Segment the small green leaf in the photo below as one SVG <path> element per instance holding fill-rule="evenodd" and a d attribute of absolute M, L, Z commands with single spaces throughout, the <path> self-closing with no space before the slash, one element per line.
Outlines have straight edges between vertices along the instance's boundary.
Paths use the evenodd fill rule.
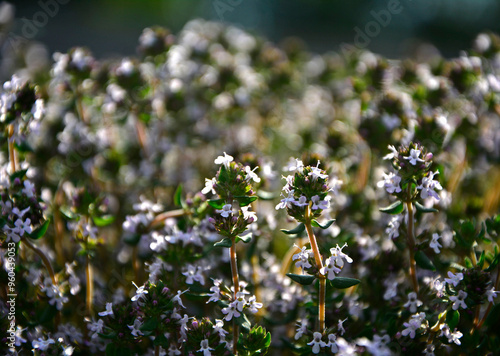
<path fill-rule="evenodd" d="M 25 170 L 19 170 L 10 175 L 10 181 L 13 183 L 16 178 L 20 178 L 21 179 L 26 175 L 27 169 L 23 169 Z"/>
<path fill-rule="evenodd" d="M 465 257 L 464 259 L 465 263 L 467 269 L 469 269 L 473 268 L 473 264 L 470 258 L 469 257 Z"/>
<path fill-rule="evenodd" d="M 450 330 L 454 330 L 457 326 L 459 322 L 460 318 L 460 314 L 458 310 L 451 310 L 450 312 L 449 310 L 446 316 L 446 323 L 449 326 Z"/>
<path fill-rule="evenodd" d="M 433 263 L 423 251 L 420 250 L 415 253 L 415 261 L 418 266 L 424 269 L 435 271 L 436 269 Z"/>
<path fill-rule="evenodd" d="M 305 231 L 305 227 L 304 223 L 300 223 L 298 226 L 293 229 L 289 230 L 281 229 L 282 232 L 288 235 L 295 235 L 301 233 Z"/>
<path fill-rule="evenodd" d="M 484 271 L 489 272 L 490 272 L 494 270 L 499 263 L 500 261 L 500 254 L 497 254 L 496 256 L 486 270 Z"/>
<path fill-rule="evenodd" d="M 97 334 L 101 337 L 101 338 L 113 340 L 114 339 L 116 339 L 116 333 L 114 332 L 112 332 L 108 334 L 100 333 Z"/>
<path fill-rule="evenodd" d="M 438 210 L 434 208 L 427 208 L 419 203 L 417 202 L 415 202 L 415 206 L 417 211 L 424 213 L 433 213 L 438 212 Z"/>
<path fill-rule="evenodd" d="M 158 326 L 158 319 L 154 317 L 149 319 L 140 327 L 141 332 L 142 331 L 155 331 Z"/>
<path fill-rule="evenodd" d="M 285 274 L 294 281 L 300 284 L 305 285 L 309 285 L 313 283 L 316 278 L 315 276 L 309 275 L 300 275 L 289 273 Z"/>
<path fill-rule="evenodd" d="M 250 233 L 247 234 L 243 236 L 240 236 L 236 237 L 236 238 L 235 242 L 239 242 L 240 240 L 244 242 L 244 243 L 248 243 L 250 242 L 252 238 L 252 234 Z"/>
<path fill-rule="evenodd" d="M 17 142 L 14 143 L 14 147 L 15 147 L 17 151 L 25 153 L 26 152 L 33 152 L 33 150 L 31 146 L 25 141 L 23 141 L 18 144 Z"/>
<path fill-rule="evenodd" d="M 232 243 L 231 239 L 229 238 L 224 238 L 224 239 L 218 242 L 214 243 L 214 247 L 231 247 Z"/>
<path fill-rule="evenodd" d="M 259 190 L 258 189 L 257 194 L 258 198 L 262 200 L 271 200 L 275 199 L 277 195 L 273 193 L 267 191 Z"/>
<path fill-rule="evenodd" d="M 360 283 L 361 281 L 357 279 L 344 277 L 337 277 L 330 281 L 330 284 L 334 287 L 338 289 L 345 289 L 351 287 Z"/>
<path fill-rule="evenodd" d="M 104 215 L 102 216 L 93 216 L 92 219 L 95 225 L 99 227 L 102 227 L 107 226 L 111 224 L 115 221 L 115 216 L 113 215 Z"/>
<path fill-rule="evenodd" d="M 378 209 L 382 212 L 394 215 L 400 214 L 403 210 L 404 209 L 404 205 L 402 201 L 397 201 L 392 204 L 386 207 Z"/>
<path fill-rule="evenodd" d="M 181 183 L 177 188 L 174 194 L 174 202 L 175 206 L 179 206 L 178 207 L 182 206 L 182 191 L 183 187 Z"/>
<path fill-rule="evenodd" d="M 44 236 L 47 230 L 50 223 L 50 219 L 48 219 L 41 225 L 29 234 L 28 235 L 30 238 L 35 240 L 39 239 Z"/>
<path fill-rule="evenodd" d="M 325 224 L 321 225 L 318 221 L 314 219 L 311 224 L 312 224 L 312 226 L 318 227 L 324 230 L 329 228 L 335 221 L 335 219 L 328 220 Z"/>
<path fill-rule="evenodd" d="M 216 199 L 214 200 L 208 200 L 208 204 L 212 207 L 216 209 L 222 209 L 223 207 L 226 203 L 224 199 Z"/>
<path fill-rule="evenodd" d="M 256 196 L 235 196 L 234 198 L 236 199 L 241 207 L 246 206 L 258 199 L 258 197 Z"/>
<path fill-rule="evenodd" d="M 485 259 L 485 251 L 483 250 L 478 261 L 477 265 L 482 269 L 484 265 Z"/>
<path fill-rule="evenodd" d="M 77 215 L 71 211 L 72 210 L 68 207 L 65 206 L 61 207 L 60 207 L 59 211 L 68 219 L 72 220 L 76 218 Z"/>

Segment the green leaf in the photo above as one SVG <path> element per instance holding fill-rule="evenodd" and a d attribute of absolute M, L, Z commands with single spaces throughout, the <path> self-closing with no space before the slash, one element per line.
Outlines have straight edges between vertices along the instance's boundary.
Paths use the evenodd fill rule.
<path fill-rule="evenodd" d="M 325 224 L 321 225 L 318 221 L 314 219 L 311 223 L 312 225 L 313 226 L 318 227 L 324 230 L 329 228 L 335 221 L 335 219 L 328 220 Z"/>
<path fill-rule="evenodd" d="M 449 326 L 450 330 L 454 330 L 457 326 L 459 322 L 460 318 L 460 314 L 458 310 L 449 310 L 446 316 L 446 323 Z"/>
<path fill-rule="evenodd" d="M 473 264 L 470 258 L 469 257 L 465 257 L 464 260 L 465 264 L 467 269 L 469 269 L 473 268 Z"/>
<path fill-rule="evenodd" d="M 154 317 L 149 319 L 140 327 L 141 332 L 142 331 L 155 331 L 158 326 L 158 319 Z"/>
<path fill-rule="evenodd" d="M 182 191 L 183 187 L 180 183 L 176 190 L 174 194 L 174 202 L 175 206 L 179 206 L 178 207 L 182 206 Z"/>
<path fill-rule="evenodd" d="M 116 339 L 116 333 L 114 332 L 112 332 L 108 334 L 100 333 L 97 334 L 102 338 L 111 340 Z"/>
<path fill-rule="evenodd" d="M 258 189 L 257 194 L 258 198 L 262 200 L 272 200 L 276 198 L 278 196 L 275 194 L 267 191 L 259 190 Z"/>
<path fill-rule="evenodd" d="M 33 150 L 31 146 L 25 141 L 23 141 L 18 144 L 17 142 L 14 143 L 14 147 L 15 147 L 17 151 L 25 153 L 26 152 L 33 152 Z"/>
<path fill-rule="evenodd" d="M 19 170 L 10 175 L 10 181 L 13 182 L 16 178 L 20 178 L 21 179 L 26 175 L 27 169 L 23 170 Z"/>
<path fill-rule="evenodd" d="M 485 260 L 485 251 L 483 250 L 480 256 L 479 260 L 477 264 L 481 269 L 483 268 Z"/>
<path fill-rule="evenodd" d="M 300 223 L 296 228 L 289 230 L 281 229 L 282 232 L 288 235 L 295 235 L 301 233 L 305 231 L 305 227 L 304 223 Z"/>
<path fill-rule="evenodd" d="M 250 233 L 247 234 L 243 236 L 240 236 L 236 237 L 236 238 L 235 242 L 239 242 L 240 240 L 244 242 L 244 243 L 248 243 L 250 242 L 252 238 L 252 234 Z"/>
<path fill-rule="evenodd" d="M 77 216 L 76 214 L 72 212 L 70 208 L 65 206 L 61 206 L 59 210 L 61 213 L 63 215 L 68 219 L 72 220 L 76 218 Z"/>
<path fill-rule="evenodd" d="M 344 277 L 337 277 L 330 281 L 330 284 L 334 287 L 338 289 L 345 289 L 351 287 L 360 283 L 361 281 L 357 279 Z"/>
<path fill-rule="evenodd" d="M 415 202 L 415 206 L 417 211 L 424 213 L 433 213 L 438 212 L 438 210 L 434 208 L 427 208 L 419 203 L 417 202 Z"/>
<path fill-rule="evenodd" d="M 102 216 L 92 216 L 92 219 L 95 225 L 99 227 L 102 227 L 107 226 L 111 224 L 115 221 L 115 216 L 113 215 L 104 215 Z"/>
<path fill-rule="evenodd" d="M 235 196 L 234 198 L 236 199 L 241 207 L 246 206 L 258 199 L 258 197 L 256 196 Z"/>
<path fill-rule="evenodd" d="M 47 219 L 45 222 L 29 234 L 28 235 L 30 238 L 35 240 L 39 239 L 44 236 L 47 230 L 50 223 L 50 219 Z"/>
<path fill-rule="evenodd" d="M 289 273 L 285 274 L 294 281 L 300 284 L 305 285 L 309 285 L 313 283 L 316 278 L 315 276 L 309 275 L 300 275 Z"/>
<path fill-rule="evenodd" d="M 224 239 L 218 242 L 214 243 L 214 247 L 231 247 L 232 243 L 231 239 L 229 238 L 224 238 Z"/>
<path fill-rule="evenodd" d="M 241 328 L 245 333 L 248 333 L 250 331 L 251 325 L 251 324 L 247 317 L 244 313 L 241 313 L 241 316 L 235 318 L 236 322 Z"/>
<path fill-rule="evenodd" d="M 436 269 L 433 263 L 423 251 L 420 250 L 415 253 L 415 258 L 416 264 L 420 267 L 424 269 L 435 271 Z"/>
<path fill-rule="evenodd" d="M 497 254 L 495 258 L 493 260 L 489 266 L 485 271 L 488 272 L 490 272 L 494 270 L 499 263 L 500 261 L 500 254 Z"/>
<path fill-rule="evenodd" d="M 397 201 L 392 204 L 386 207 L 378 209 L 382 212 L 394 215 L 400 214 L 403 210 L 404 209 L 404 205 L 402 201 Z"/>
<path fill-rule="evenodd" d="M 208 204 L 212 207 L 216 209 L 222 209 L 222 208 L 226 203 L 224 199 L 216 199 L 214 200 L 208 200 Z"/>

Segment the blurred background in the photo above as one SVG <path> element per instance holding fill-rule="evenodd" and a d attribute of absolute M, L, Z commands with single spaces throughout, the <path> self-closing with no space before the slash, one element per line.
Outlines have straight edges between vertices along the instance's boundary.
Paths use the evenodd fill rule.
<path fill-rule="evenodd" d="M 321 53 L 332 50 L 339 50 L 342 44 L 354 44 L 391 58 L 399 58 L 413 56 L 418 45 L 424 43 L 433 45 L 444 57 L 456 57 L 461 50 L 470 48 L 472 40 L 479 32 L 488 30 L 500 33 L 500 1 L 492 0 L 348 0 L 307 0 L 132 0 L 16 0 L 11 2 L 15 7 L 15 20 L 10 30 L 18 40 L 28 37 L 46 45 L 50 53 L 57 51 L 65 52 L 73 46 L 86 46 L 98 57 L 110 57 L 135 54 L 138 38 L 145 27 L 159 25 L 168 28 L 176 34 L 188 20 L 195 18 L 201 18 L 230 23 L 279 43 L 282 39 L 292 36 L 302 39 L 310 50 Z M 4 22 L 6 15 L 2 14 L 0 22 Z"/>

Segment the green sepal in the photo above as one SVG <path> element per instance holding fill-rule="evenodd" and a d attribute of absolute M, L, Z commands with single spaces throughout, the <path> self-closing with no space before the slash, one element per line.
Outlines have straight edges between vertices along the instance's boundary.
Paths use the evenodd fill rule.
<path fill-rule="evenodd" d="M 484 265 L 485 259 L 485 251 L 483 250 L 478 261 L 477 266 L 481 268 L 482 269 Z"/>
<path fill-rule="evenodd" d="M 244 242 L 244 243 L 248 243 L 250 242 L 252 238 L 252 234 L 250 233 L 247 234 L 243 236 L 240 236 L 236 237 L 235 241 L 236 243 L 240 241 L 240 240 Z"/>
<path fill-rule="evenodd" d="M 234 199 L 236 199 L 238 202 L 240 206 L 240 207 L 247 206 L 259 198 L 256 196 L 235 196 Z"/>
<path fill-rule="evenodd" d="M 289 273 L 285 274 L 294 281 L 300 284 L 305 285 L 309 285 L 313 283 L 316 278 L 315 276 L 311 275 L 301 275 Z"/>
<path fill-rule="evenodd" d="M 485 271 L 487 272 L 491 272 L 492 271 L 496 268 L 500 261 L 500 254 L 497 254 L 491 263 Z"/>
<path fill-rule="evenodd" d="M 147 320 L 140 328 L 141 331 L 155 331 L 158 326 L 158 319 L 153 317 L 153 318 Z"/>
<path fill-rule="evenodd" d="M 397 201 L 392 204 L 386 207 L 378 209 L 382 212 L 389 214 L 395 215 L 399 214 L 403 211 L 404 207 L 404 205 L 402 201 Z"/>
<path fill-rule="evenodd" d="M 113 215 L 104 215 L 102 216 L 92 216 L 92 219 L 94 223 L 97 227 L 102 227 L 107 226 L 111 224 L 115 221 L 115 216 Z"/>
<path fill-rule="evenodd" d="M 25 170 L 19 170 L 15 172 L 10 175 L 10 180 L 12 184 L 16 178 L 20 178 L 21 179 L 26 175 L 27 169 L 23 169 Z"/>
<path fill-rule="evenodd" d="M 222 209 L 223 207 L 226 203 L 224 199 L 215 199 L 213 200 L 209 200 L 207 201 L 210 206 L 216 209 Z"/>
<path fill-rule="evenodd" d="M 35 229 L 35 230 L 28 234 L 28 236 L 32 239 L 36 240 L 39 239 L 44 236 L 47 230 L 50 223 L 50 219 L 47 219 L 44 223 Z"/>
<path fill-rule="evenodd" d="M 418 266 L 424 269 L 429 270 L 435 271 L 436 269 L 433 263 L 423 251 L 420 250 L 415 253 L 415 261 Z"/>
<path fill-rule="evenodd" d="M 422 213 L 433 213 L 438 212 L 438 210 L 434 208 L 427 208 L 419 203 L 417 202 L 415 202 L 415 204 L 416 210 Z"/>
<path fill-rule="evenodd" d="M 457 326 L 460 320 L 460 314 L 458 310 L 449 310 L 446 316 L 446 324 L 449 326 L 450 330 L 454 330 Z"/>
<path fill-rule="evenodd" d="M 361 281 L 357 279 L 344 277 L 337 277 L 329 281 L 331 286 L 332 286 L 338 289 L 345 289 L 351 287 L 360 283 Z"/>
<path fill-rule="evenodd" d="M 227 237 L 213 244 L 215 245 L 212 246 L 217 247 L 231 247 L 232 245 L 232 241 L 231 239 Z"/>
<path fill-rule="evenodd" d="M 281 229 L 282 232 L 288 235 L 294 235 L 299 234 L 305 231 L 305 227 L 304 223 L 300 223 L 298 226 L 293 229 L 289 230 L 283 229 Z"/>
<path fill-rule="evenodd" d="M 325 224 L 321 225 L 316 219 L 313 219 L 311 223 L 312 226 L 317 227 L 318 227 L 324 230 L 329 228 L 335 221 L 335 219 L 328 220 Z"/>

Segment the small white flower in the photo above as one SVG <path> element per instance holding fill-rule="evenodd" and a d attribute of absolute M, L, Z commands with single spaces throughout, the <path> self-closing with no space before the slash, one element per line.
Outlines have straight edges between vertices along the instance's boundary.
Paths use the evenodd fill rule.
<path fill-rule="evenodd" d="M 404 156 L 403 158 L 410 161 L 410 164 L 415 165 L 418 163 L 416 162 L 425 162 L 423 159 L 419 158 L 421 151 L 419 150 L 411 149 L 410 151 L 410 155 L 408 156 Z"/>
<path fill-rule="evenodd" d="M 332 333 L 330 334 L 328 334 L 328 342 L 325 346 L 330 348 L 332 353 L 336 353 L 339 351 L 338 347 L 336 343 L 336 335 Z"/>
<path fill-rule="evenodd" d="M 221 216 L 226 218 L 230 216 L 232 213 L 232 204 L 225 204 L 222 208 L 222 210 L 218 209 L 217 208 L 216 212 L 221 214 Z"/>
<path fill-rule="evenodd" d="M 314 354 L 318 354 L 320 352 L 320 348 L 322 348 L 326 346 L 326 343 L 321 340 L 322 338 L 322 334 L 318 332 L 314 332 L 313 336 L 313 340 L 306 345 L 308 345 L 312 346 L 312 351 Z"/>
<path fill-rule="evenodd" d="M 311 197 L 311 202 L 312 200 L 313 204 L 311 208 L 313 210 L 318 210 L 316 209 L 324 210 L 329 208 L 330 204 L 330 199 L 326 199 L 327 198 L 326 196 L 325 200 L 320 200 L 320 198 L 318 195 L 314 195 L 316 196 Z"/>
<path fill-rule="evenodd" d="M 417 330 L 422 326 L 422 322 L 425 318 L 425 313 L 421 312 L 422 313 L 412 315 L 412 316 L 408 323 L 406 321 L 402 324 L 407 328 L 402 331 L 402 335 L 405 336 L 409 335 L 412 339 L 414 338 Z"/>
<path fill-rule="evenodd" d="M 249 299 L 247 306 L 249 311 L 253 313 L 254 314 L 258 312 L 258 308 L 259 309 L 263 307 L 263 303 L 256 302 L 256 298 L 255 296 L 251 296 Z"/>
<path fill-rule="evenodd" d="M 210 290 L 212 293 L 210 294 L 209 292 L 208 296 L 210 297 L 208 301 L 206 302 L 207 304 L 210 302 L 218 302 L 216 301 L 220 300 L 220 287 L 219 287 L 222 282 L 222 280 L 218 279 L 214 279 L 214 286 L 211 287 Z"/>
<path fill-rule="evenodd" d="M 309 205 L 308 204 L 307 199 L 307 197 L 303 195 L 297 200 L 293 201 L 293 204 L 300 207 Z"/>
<path fill-rule="evenodd" d="M 497 293 L 499 293 L 499 291 L 495 291 L 493 287 L 492 288 L 486 291 L 487 300 L 491 303 L 494 303 L 494 299 L 497 297 Z"/>
<path fill-rule="evenodd" d="M 297 159 L 291 158 L 288 164 L 282 169 L 285 171 L 297 171 L 302 174 L 304 166 L 303 162 L 299 159 Z"/>
<path fill-rule="evenodd" d="M 450 296 L 449 300 L 453 302 L 452 308 L 454 309 L 452 310 L 458 310 L 461 306 L 461 308 L 466 309 L 467 307 L 465 300 L 468 294 L 465 291 L 461 290 L 460 290 L 458 294 L 458 296 Z"/>
<path fill-rule="evenodd" d="M 341 320 L 339 319 L 337 327 L 338 327 L 338 334 L 339 332 L 341 336 L 342 335 L 345 333 L 345 328 L 344 330 L 343 324 L 347 319 L 347 318 L 343 320 Z"/>
<path fill-rule="evenodd" d="M 299 323 L 295 324 L 299 327 L 296 329 L 295 340 L 297 340 L 301 338 L 303 334 L 307 332 L 307 319 L 302 319 Z"/>
<path fill-rule="evenodd" d="M 330 252 L 335 261 L 335 263 L 338 267 L 343 268 L 344 264 L 344 260 L 349 263 L 351 263 L 354 261 L 348 255 L 342 252 L 343 248 L 347 246 L 347 243 L 346 243 L 341 247 L 337 244 L 335 248 L 330 248 Z"/>
<path fill-rule="evenodd" d="M 258 168 L 258 166 L 253 169 L 254 170 L 250 169 L 250 166 L 245 166 L 245 171 L 247 174 L 248 175 L 244 178 L 248 181 L 252 180 L 256 183 L 259 183 L 261 180 L 256 173 L 253 172 Z"/>
<path fill-rule="evenodd" d="M 211 354 L 210 350 L 214 350 L 213 348 L 209 347 L 209 343 L 208 339 L 205 339 L 201 341 L 200 344 L 201 348 L 196 352 L 203 352 L 203 356 L 211 356 Z"/>
<path fill-rule="evenodd" d="M 442 246 L 438 241 L 438 240 L 440 237 L 437 233 L 433 233 L 431 243 L 430 241 L 429 247 L 431 247 L 434 251 L 437 254 L 441 253 L 440 252 L 439 248 L 442 248 Z"/>
<path fill-rule="evenodd" d="M 35 189 L 35 185 L 28 180 L 25 180 L 23 183 L 24 187 L 22 190 L 23 193 L 29 198 L 30 198 L 34 197 Z"/>
<path fill-rule="evenodd" d="M 417 189 L 421 190 L 421 195 L 422 199 L 427 199 L 428 197 L 432 197 L 438 201 L 440 200 L 440 199 L 439 195 L 434 191 L 437 190 L 442 190 L 442 187 L 438 181 L 434 180 L 433 181 L 434 176 L 438 174 L 439 172 L 437 171 L 435 172 L 430 172 L 429 171 L 428 176 L 422 178 L 422 180 L 421 184 L 417 186 Z"/>
<path fill-rule="evenodd" d="M 449 270 L 447 274 L 449 278 L 445 278 L 445 282 L 448 284 L 452 284 L 455 288 L 458 285 L 461 280 L 463 280 L 463 273 L 459 272 L 456 274 L 455 274 L 451 272 Z"/>
<path fill-rule="evenodd" d="M 100 316 L 105 316 L 109 315 L 113 316 L 114 314 L 112 308 L 112 303 L 106 303 L 106 310 L 97 314 Z"/>
<path fill-rule="evenodd" d="M 312 181 L 314 182 L 318 178 L 324 179 L 328 178 L 328 175 L 321 172 L 325 172 L 323 170 L 319 168 L 320 161 L 318 159 L 317 166 L 315 167 L 311 167 L 312 171 L 307 175 L 312 176 Z"/>
<path fill-rule="evenodd" d="M 337 257 L 332 256 L 325 261 L 325 266 L 320 269 L 320 273 L 323 275 L 326 275 L 328 280 L 333 280 L 335 277 L 335 275 L 341 272 L 341 268 L 337 267 L 335 264 L 335 258 Z"/>
<path fill-rule="evenodd" d="M 201 193 L 205 195 L 209 193 L 210 192 L 212 192 L 212 194 L 216 194 L 214 187 L 216 183 L 216 179 L 215 178 L 209 179 L 205 178 L 205 186 L 201 191 Z"/>
<path fill-rule="evenodd" d="M 391 152 L 382 158 L 385 160 L 389 160 L 394 158 L 398 156 L 398 152 L 394 146 L 392 145 L 388 145 L 388 148 Z"/>
<path fill-rule="evenodd" d="M 141 325 L 142 327 L 142 323 L 139 319 L 135 319 L 133 325 L 127 325 L 127 327 L 131 330 L 131 334 L 136 337 L 143 335 L 143 334 L 140 330 Z"/>
<path fill-rule="evenodd" d="M 177 293 L 177 295 L 172 298 L 172 302 L 179 304 L 182 308 L 185 308 L 180 297 L 183 294 L 189 290 L 182 291 L 178 290 Z"/>
<path fill-rule="evenodd" d="M 414 292 L 410 292 L 408 295 L 408 300 L 404 305 L 404 307 L 409 308 L 409 309 L 411 313 L 415 313 L 416 312 L 418 307 L 420 307 L 423 303 L 419 300 L 417 298 L 417 294 Z"/>
<path fill-rule="evenodd" d="M 41 339 L 43 338 L 38 338 L 38 340 L 33 340 L 32 343 L 33 348 L 42 351 L 46 351 L 50 346 L 50 345 L 55 343 L 55 341 L 53 339 L 49 338 L 47 340 Z"/>
<path fill-rule="evenodd" d="M 136 289 L 136 293 L 131 299 L 131 301 L 136 301 L 141 298 L 145 298 L 145 295 L 148 294 L 148 291 L 144 289 L 146 287 L 144 286 L 139 287 L 133 282 L 132 282 L 134 286 L 135 286 L 137 290 Z"/>
<path fill-rule="evenodd" d="M 281 209 L 290 208 L 292 207 L 292 205 L 295 201 L 293 194 L 294 194 L 294 190 L 290 190 L 292 191 L 289 191 L 287 196 L 285 197 L 282 192 L 282 196 L 285 198 L 280 201 L 280 203 L 274 208 L 277 210 Z"/>
<path fill-rule="evenodd" d="M 233 157 L 229 155 L 226 154 L 226 152 L 223 152 L 224 156 L 218 156 L 214 161 L 215 164 L 221 164 L 225 166 L 227 170 L 229 168 L 229 164 L 233 161 Z"/>
<path fill-rule="evenodd" d="M 390 174 L 383 174 L 383 179 L 377 183 L 378 188 L 384 187 L 388 193 L 392 194 L 395 193 L 400 193 L 401 191 L 400 183 L 401 181 L 401 177 L 396 174 L 392 172 L 388 173 Z"/>
<path fill-rule="evenodd" d="M 229 306 L 222 309 L 222 313 L 225 314 L 224 320 L 229 321 L 234 317 L 238 317 L 241 315 L 239 311 L 237 309 L 237 301 L 234 301 L 230 303 Z"/>
<path fill-rule="evenodd" d="M 312 252 L 312 250 L 307 250 L 305 246 L 303 247 L 302 247 L 299 253 L 295 254 L 292 256 L 292 260 L 294 261 L 298 260 L 299 261 L 295 263 L 295 266 L 302 269 L 303 272 L 305 268 L 306 269 L 312 267 L 312 266 L 309 262 L 309 258 Z M 295 244 L 293 245 L 298 248 L 300 247 Z"/>

